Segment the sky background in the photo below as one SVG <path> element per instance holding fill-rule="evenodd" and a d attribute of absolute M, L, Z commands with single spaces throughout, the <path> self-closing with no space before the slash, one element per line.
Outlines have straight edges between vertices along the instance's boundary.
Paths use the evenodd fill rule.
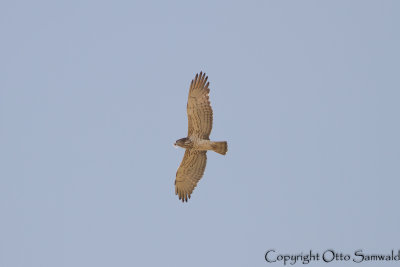
<path fill-rule="evenodd" d="M 322 252 L 329 249 L 349 254 L 360 248 L 369 254 L 399 250 L 400 127 L 399 123 L 400 107 L 400 1 L 394 1 L 123 1 L 85 1 L 0 1 L 0 267 L 176 266 L 283 266 L 282 262 L 269 265 L 264 259 L 266 250 L 275 249 L 279 253 Z M 183 204 L 175 194 L 174 179 L 185 150 L 173 148 L 173 143 L 187 134 L 186 103 L 190 81 L 201 69 L 209 75 L 211 103 L 214 111 L 214 125 L 211 140 L 228 140 L 229 150 L 225 157 L 209 151 L 206 171 L 188 203 Z M 328 266 L 355 265 L 339 262 Z M 397 263 L 380 263 L 393 266 Z"/>

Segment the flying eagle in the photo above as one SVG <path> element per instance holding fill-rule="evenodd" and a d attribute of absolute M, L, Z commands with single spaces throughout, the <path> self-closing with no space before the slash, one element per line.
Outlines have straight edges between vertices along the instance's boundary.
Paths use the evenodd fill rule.
<path fill-rule="evenodd" d="M 190 87 L 187 105 L 188 125 L 188 132 L 187 137 L 177 140 L 174 145 L 179 146 L 186 149 L 183 159 L 176 173 L 175 188 L 175 192 L 183 202 L 189 200 L 192 193 L 198 182 L 202 178 L 206 165 L 207 158 L 206 156 L 207 150 L 212 150 L 220 154 L 225 155 L 227 151 L 227 141 L 215 142 L 209 140 L 209 136 L 212 129 L 213 113 L 209 99 L 209 85 L 208 78 L 205 73 L 199 72 L 192 81 Z"/>

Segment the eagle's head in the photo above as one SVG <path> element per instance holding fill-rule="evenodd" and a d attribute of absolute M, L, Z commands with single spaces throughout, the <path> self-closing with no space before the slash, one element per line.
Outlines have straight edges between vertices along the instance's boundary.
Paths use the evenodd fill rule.
<path fill-rule="evenodd" d="M 192 144 L 193 143 L 189 140 L 191 139 L 186 138 L 182 138 L 178 140 L 177 140 L 174 145 L 175 146 L 179 146 L 185 148 L 190 148 Z"/>

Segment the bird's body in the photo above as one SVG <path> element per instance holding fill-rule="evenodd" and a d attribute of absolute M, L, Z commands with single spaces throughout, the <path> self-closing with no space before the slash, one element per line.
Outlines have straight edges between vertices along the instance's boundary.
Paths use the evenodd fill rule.
<path fill-rule="evenodd" d="M 215 142 L 209 140 L 209 136 L 212 128 L 213 116 L 213 112 L 209 100 L 209 84 L 204 73 L 200 72 L 191 83 L 189 93 L 187 106 L 188 122 L 188 136 L 180 139 L 176 141 L 175 145 L 182 147 L 186 149 L 184 157 L 177 171 L 175 183 L 175 191 L 179 196 L 182 201 L 187 201 L 198 182 L 202 178 L 206 165 L 207 158 L 205 153 L 210 149 L 220 154 L 225 155 L 227 151 L 227 141 Z"/>
<path fill-rule="evenodd" d="M 175 144 L 176 145 L 182 147 L 186 149 L 191 149 L 195 150 L 202 151 L 212 150 L 220 154 L 225 155 L 227 151 L 227 145 L 225 141 L 219 142 L 215 142 L 198 138 L 192 138 L 188 137 L 190 138 L 183 138 L 178 140 Z M 226 145 L 226 149 L 225 150 L 224 145 Z M 180 142 L 178 141 L 183 140 Z"/>

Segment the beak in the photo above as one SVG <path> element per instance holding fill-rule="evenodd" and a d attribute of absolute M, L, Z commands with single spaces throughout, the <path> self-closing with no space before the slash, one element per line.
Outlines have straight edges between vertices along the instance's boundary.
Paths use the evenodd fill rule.
<path fill-rule="evenodd" d="M 174 143 L 174 147 L 177 147 L 177 145 L 178 144 Z"/>

